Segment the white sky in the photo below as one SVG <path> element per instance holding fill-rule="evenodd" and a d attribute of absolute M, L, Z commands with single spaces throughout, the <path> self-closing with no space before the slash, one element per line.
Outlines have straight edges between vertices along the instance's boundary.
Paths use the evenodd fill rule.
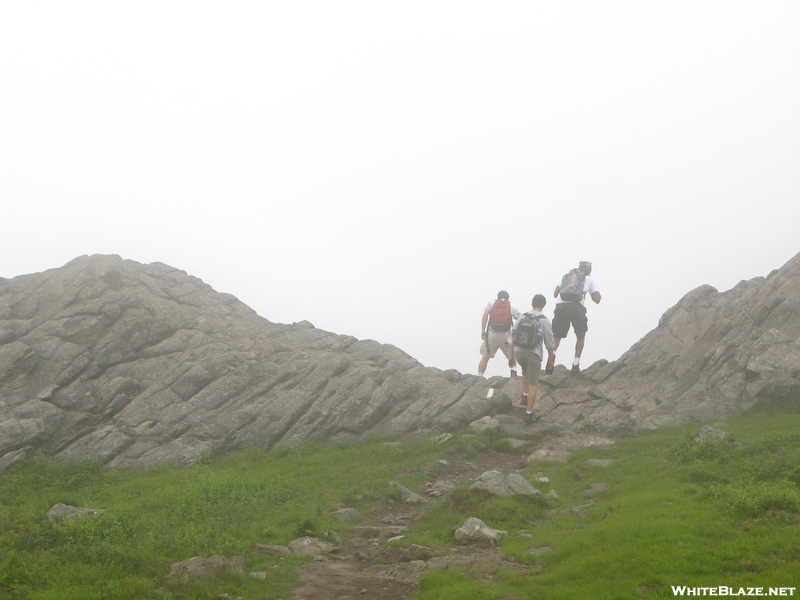
<path fill-rule="evenodd" d="M 604 301 L 589 307 L 589 329 L 582 364 L 618 357 L 656 325 L 661 314 L 687 292 L 706 282 L 721 290 L 779 267 L 800 250 L 800 2 L 792 1 L 412 1 L 136 2 L 0 0 L 0 276 L 11 277 L 61 266 L 81 254 L 108 253 L 145 263 L 160 261 L 199 277 L 217 290 L 233 294 L 272 322 L 310 321 L 320 328 L 396 345 L 428 366 L 476 372 L 483 306 L 502 288 L 524 310 L 535 292 L 551 294 L 561 275 L 582 260 L 592 260 Z M 573 333 L 560 349 L 558 363 L 571 363 Z M 503 358 L 496 357 L 486 374 L 508 374 Z"/>

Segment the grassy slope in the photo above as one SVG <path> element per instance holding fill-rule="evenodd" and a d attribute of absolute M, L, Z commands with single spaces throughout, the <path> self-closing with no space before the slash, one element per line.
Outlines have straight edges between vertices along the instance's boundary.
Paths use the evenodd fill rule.
<path fill-rule="evenodd" d="M 727 440 L 696 445 L 690 440 L 698 425 L 660 431 L 621 443 L 616 450 L 579 453 L 566 465 L 553 463 L 530 467 L 543 471 L 560 497 L 549 500 L 499 499 L 459 488 L 423 518 L 401 544 L 422 543 L 444 551 L 452 545 L 451 529 L 473 515 L 510 532 L 500 550 L 525 562 L 547 565 L 541 571 L 497 573 L 491 586 L 460 570 L 432 572 L 420 581 L 420 599 L 587 598 L 673 598 L 671 586 L 794 587 L 800 596 L 800 415 L 795 402 L 783 406 L 734 419 L 724 428 L 732 434 Z M 293 557 L 247 558 L 250 571 L 268 571 L 267 581 L 236 577 L 211 583 L 177 583 L 166 578 L 171 563 L 197 555 L 248 555 L 256 544 L 283 544 L 300 535 L 346 537 L 350 531 L 328 515 L 332 509 L 351 505 L 365 513 L 394 494 L 386 482 L 394 479 L 415 490 L 436 468 L 436 460 L 472 456 L 477 452 L 509 451 L 509 447 L 488 434 L 477 438 L 461 436 L 442 446 L 426 440 L 408 440 L 397 446 L 374 442 L 360 446 L 310 447 L 264 453 L 255 449 L 235 456 L 205 461 L 189 470 L 155 469 L 142 473 L 106 472 L 96 464 L 56 465 L 37 459 L 0 476 L 0 598 L 43 599 L 209 598 L 223 593 L 246 598 L 283 598 L 297 582 L 295 571 L 301 560 Z M 56 502 L 105 509 L 98 518 L 49 523 L 43 515 Z M 591 501 L 582 491 L 598 481 L 610 484 L 582 519 L 560 514 L 561 510 Z M 525 549 L 549 545 L 553 551 L 535 558 L 523 557 Z M 616 458 L 610 467 L 585 466 L 586 458 Z M 533 533 L 533 539 L 515 538 L 518 532 Z"/>
<path fill-rule="evenodd" d="M 594 496 L 596 502 L 584 519 L 561 517 L 535 531 L 534 541 L 510 541 L 502 548 L 506 553 L 522 557 L 521 551 L 528 546 L 550 546 L 555 550 L 530 561 L 548 565 L 538 575 L 521 577 L 510 573 L 502 583 L 490 586 L 478 584 L 462 573 L 441 572 L 430 574 L 422 581 L 422 599 L 545 598 L 549 600 L 583 598 L 673 598 L 672 586 L 745 588 L 796 587 L 795 594 L 800 596 L 800 492 L 800 416 L 785 408 L 780 414 L 753 414 L 731 421 L 725 428 L 733 435 L 725 440 L 695 445 L 691 441 L 697 425 L 666 430 L 623 442 L 618 450 L 576 454 L 567 465 L 548 464 L 545 471 L 559 494 L 559 509 L 588 502 L 583 492 L 593 481 L 611 483 L 607 490 Z M 619 459 L 609 467 L 585 466 L 584 460 L 598 457 Z"/>

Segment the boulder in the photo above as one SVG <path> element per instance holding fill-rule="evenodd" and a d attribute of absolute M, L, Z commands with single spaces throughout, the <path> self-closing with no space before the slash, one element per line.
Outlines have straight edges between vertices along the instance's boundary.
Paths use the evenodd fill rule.
<path fill-rule="evenodd" d="M 517 474 L 504 474 L 500 471 L 492 470 L 483 473 L 476 482 L 471 485 L 469 489 L 482 489 L 499 496 L 521 495 L 530 496 L 536 496 L 541 494 L 539 490 L 535 488 L 526 480 L 521 476 Z"/>
<path fill-rule="evenodd" d="M 455 541 L 459 543 L 469 543 L 495 545 L 501 541 L 503 535 L 507 535 L 506 531 L 497 530 L 490 527 L 479 518 L 469 517 L 462 526 L 457 528 L 454 533 Z"/>
<path fill-rule="evenodd" d="M 426 484 L 427 495 L 433 497 L 441 497 L 456 488 L 456 484 L 452 482 L 444 480 L 438 480 L 432 484 Z"/>
<path fill-rule="evenodd" d="M 230 560 L 223 556 L 218 555 L 214 555 L 210 557 L 205 557 L 197 556 L 171 565 L 169 576 L 173 578 L 212 580 L 233 573 L 243 575 L 248 575 L 246 560 L 242 557 L 232 557 Z"/>
<path fill-rule="evenodd" d="M 57 518 L 66 519 L 71 519 L 80 518 L 86 516 L 93 516 L 105 512 L 101 509 L 93 509 L 68 505 L 61 503 L 57 503 L 47 512 L 46 516 L 50 521 Z"/>
<path fill-rule="evenodd" d="M 395 482 L 390 482 L 390 484 L 396 488 L 403 503 L 410 504 L 425 504 L 429 501 L 422 496 L 406 488 L 400 484 Z"/>
<path fill-rule="evenodd" d="M 301 537 L 289 542 L 288 547 L 292 553 L 298 556 L 316 556 L 329 553 L 334 550 L 334 545 L 330 543 L 322 541 L 314 537 Z"/>

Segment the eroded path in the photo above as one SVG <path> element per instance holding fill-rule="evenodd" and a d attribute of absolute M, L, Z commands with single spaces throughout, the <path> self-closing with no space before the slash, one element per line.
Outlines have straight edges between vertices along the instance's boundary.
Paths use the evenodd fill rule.
<path fill-rule="evenodd" d="M 387 540 L 402 533 L 418 519 L 424 511 L 424 507 L 388 503 L 377 507 L 358 527 L 363 534 L 352 538 L 333 554 L 313 560 L 301 567 L 300 574 L 303 584 L 290 596 L 290 600 L 412 600 L 416 591 L 419 577 L 430 568 L 447 568 L 453 566 L 473 567 L 482 565 L 490 569 L 500 565 L 535 570 L 539 567 L 528 567 L 512 562 L 493 548 L 453 547 L 447 549 L 447 556 L 433 558 L 429 556 L 394 557 L 382 550 Z M 529 467 L 524 456 L 486 453 L 469 460 L 453 460 L 440 463 L 431 479 L 448 481 L 461 486 L 473 482 L 485 471 L 498 470 L 508 473 L 528 473 Z M 428 497 L 432 503 L 444 498 Z M 423 489 L 414 491 L 424 495 Z M 409 558 L 418 560 L 409 563 Z"/>

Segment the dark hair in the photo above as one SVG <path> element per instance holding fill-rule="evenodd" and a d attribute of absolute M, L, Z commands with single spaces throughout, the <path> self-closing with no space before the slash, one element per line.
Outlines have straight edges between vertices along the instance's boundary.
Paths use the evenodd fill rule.
<path fill-rule="evenodd" d="M 544 295 L 540 294 L 537 294 L 533 297 L 532 302 L 532 306 L 535 307 L 544 307 L 546 304 L 546 299 Z"/>
<path fill-rule="evenodd" d="M 503 290 L 500 290 L 497 295 L 497 299 L 502 300 L 507 300 L 509 299 L 509 295 L 507 291 Z"/>

